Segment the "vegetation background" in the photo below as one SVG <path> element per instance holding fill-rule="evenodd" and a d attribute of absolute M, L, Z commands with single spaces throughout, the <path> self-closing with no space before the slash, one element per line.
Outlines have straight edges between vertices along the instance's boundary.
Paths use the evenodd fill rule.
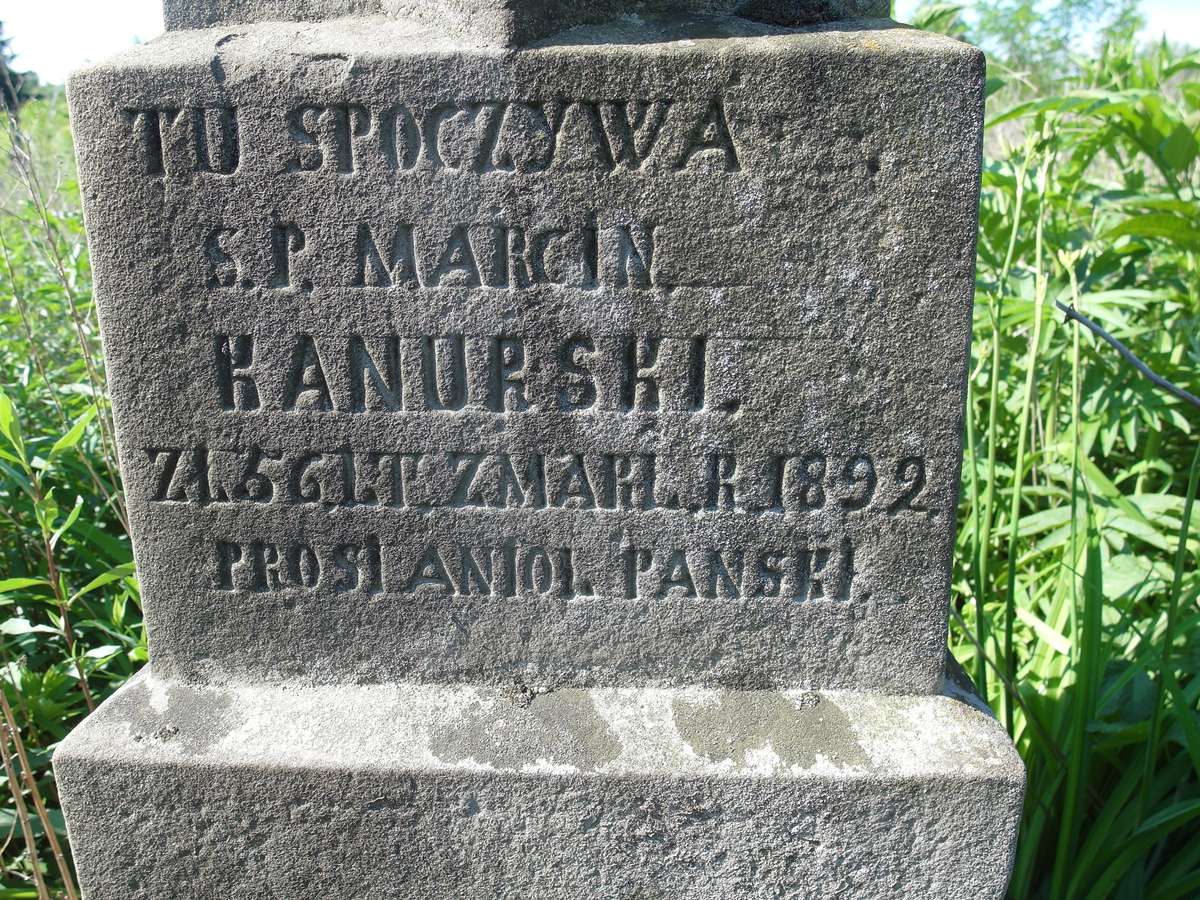
<path fill-rule="evenodd" d="M 1200 54 L 1165 44 L 1137 47 L 1138 0 L 979 0 L 966 10 L 949 3 L 925 3 L 916 24 L 979 42 L 991 56 L 973 351 L 951 627 L 951 646 L 1010 730 L 1028 766 L 1029 786 L 1011 898 L 1200 898 L 1200 543 L 1190 523 L 1198 473 L 1200 409 L 1154 384 L 1094 333 L 1063 317 L 1059 304 L 1081 312 L 1126 345 L 1156 373 L 1195 395 L 1200 385 Z M 77 897 L 49 759 L 56 742 L 147 659 L 116 462 L 67 119 L 61 90 L 12 73 L 1 100 L 10 111 L 0 142 L 0 760 L 7 802 L 0 808 L 0 898 Z"/>

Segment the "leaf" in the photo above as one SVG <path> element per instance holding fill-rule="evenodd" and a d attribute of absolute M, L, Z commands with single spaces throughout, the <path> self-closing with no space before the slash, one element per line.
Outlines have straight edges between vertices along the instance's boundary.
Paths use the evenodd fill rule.
<path fill-rule="evenodd" d="M 91 581 L 69 598 L 68 605 L 72 604 L 81 597 L 97 589 L 120 579 L 131 576 L 135 573 L 134 563 L 126 563 L 114 567 Z"/>
<path fill-rule="evenodd" d="M 1180 84 L 1180 92 L 1190 108 L 1194 110 L 1200 109 L 1200 83 L 1195 82 Z"/>
<path fill-rule="evenodd" d="M 88 406 L 86 411 L 80 416 L 69 430 L 55 442 L 49 453 L 49 458 L 51 462 L 57 455 L 66 450 L 77 446 L 85 432 L 88 425 L 94 418 L 96 413 L 96 406 Z"/>
<path fill-rule="evenodd" d="M 11 618 L 0 624 L 0 633 L 7 635 L 17 636 L 32 633 L 40 633 L 59 634 L 58 629 L 45 625 L 34 625 L 24 618 Z"/>
<path fill-rule="evenodd" d="M 93 545 L 111 559 L 127 559 L 130 555 L 130 548 L 126 538 L 117 538 L 109 534 L 86 519 L 75 526 L 74 533 L 77 540 L 81 540 Z"/>
<path fill-rule="evenodd" d="M 1157 213 L 1129 218 L 1103 235 L 1104 239 L 1113 239 L 1124 236 L 1168 240 L 1187 250 L 1200 251 L 1200 232 L 1194 223 L 1183 217 L 1166 213 Z"/>
<path fill-rule="evenodd" d="M 961 4 L 946 2 L 937 2 L 923 5 L 914 12 L 911 24 L 915 27 L 927 31 L 931 31 L 946 34 L 953 28 L 963 8 Z"/>
<path fill-rule="evenodd" d="M 1131 207 L 1171 212 L 1188 217 L 1200 219 L 1200 208 L 1194 203 L 1168 196 L 1160 197 L 1150 197 L 1140 194 L 1115 199 L 1113 205 L 1124 208 Z"/>
<path fill-rule="evenodd" d="M 1127 118 L 1134 116 L 1137 103 L 1153 95 L 1153 91 L 1131 90 L 1122 92 L 1082 91 L 1031 100 L 1019 104 L 988 121 L 986 127 L 991 128 L 1010 120 L 1044 112 L 1071 112 L 1078 115 L 1095 116 L 1122 115 Z"/>
<path fill-rule="evenodd" d="M 20 827 L 14 810 L 10 808 L 2 808 L 0 812 L 0 830 L 7 832 Z M 65 820 L 60 810 L 48 808 L 47 813 L 52 829 L 61 836 L 66 837 Z M 7 900 L 7 898 L 38 898 L 36 890 L 25 891 L 20 889 L 2 889 L 0 893 L 0 900 Z M 41 837 L 44 831 L 40 816 L 30 815 L 29 823 L 34 837 Z"/>
<path fill-rule="evenodd" d="M 35 517 L 43 533 L 52 533 L 58 516 L 59 508 L 54 493 L 54 488 L 47 489 L 42 497 L 35 501 L 34 508 Z"/>
<path fill-rule="evenodd" d="M 0 389 L 0 432 L 21 458 L 15 461 L 23 464 L 24 454 L 24 448 L 14 407 L 6 392 Z"/>
<path fill-rule="evenodd" d="M 1151 834 L 1163 830 L 1172 830 L 1200 816 L 1200 800 L 1190 800 L 1174 804 L 1147 818 L 1137 830 L 1134 835 L 1142 835 Z"/>
<path fill-rule="evenodd" d="M 1184 742 L 1189 755 L 1192 760 L 1194 773 L 1200 776 L 1200 724 L 1192 709 L 1188 704 L 1173 672 L 1167 671 L 1163 673 L 1168 690 L 1179 713 L 1177 717 L 1184 736 Z"/>
<path fill-rule="evenodd" d="M 1069 656 L 1071 652 L 1071 644 L 1070 640 L 1057 631 L 1026 608 L 1018 606 L 1016 610 L 1016 617 L 1033 629 L 1041 639 L 1059 653 L 1065 656 Z"/>
<path fill-rule="evenodd" d="M 122 651 L 121 647 L 114 645 L 104 645 L 88 650 L 85 654 L 86 658 L 97 659 L 106 659 L 115 655 Z"/>
<path fill-rule="evenodd" d="M 1195 159 L 1198 151 L 1196 137 L 1184 123 L 1179 122 L 1160 146 L 1164 161 L 1175 171 L 1179 172 L 1188 168 Z"/>
<path fill-rule="evenodd" d="M 0 594 L 6 593 L 31 587 L 43 587 L 50 588 L 51 586 L 49 582 L 43 579 L 33 578 L 21 578 L 19 577 L 0 580 Z"/>
<path fill-rule="evenodd" d="M 50 541 L 50 545 L 52 549 L 56 547 L 60 538 L 69 530 L 78 518 L 82 509 L 83 504 L 83 500 L 82 496 L 77 496 L 76 501 L 72 509 L 68 514 L 64 523 L 55 530 L 52 535 Z"/>
<path fill-rule="evenodd" d="M 986 127 L 990 129 L 1011 120 L 1019 118 L 1039 112 L 1062 108 L 1066 98 L 1056 97 L 1028 101 L 1021 103 L 998 115 L 986 123 Z"/>

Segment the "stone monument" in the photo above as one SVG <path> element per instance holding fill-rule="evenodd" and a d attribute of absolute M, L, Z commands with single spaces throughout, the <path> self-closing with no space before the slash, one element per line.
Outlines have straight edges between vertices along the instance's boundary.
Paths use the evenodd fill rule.
<path fill-rule="evenodd" d="M 1006 885 L 1023 794 L 1023 768 L 1004 732 L 946 666 L 946 627 L 971 315 L 984 67 L 975 48 L 891 23 L 884 0 L 166 0 L 167 35 L 71 78 L 72 114 L 120 452 L 150 643 L 150 665 L 59 746 L 54 762 L 81 881 L 88 898 L 832 897 L 999 898 Z"/>

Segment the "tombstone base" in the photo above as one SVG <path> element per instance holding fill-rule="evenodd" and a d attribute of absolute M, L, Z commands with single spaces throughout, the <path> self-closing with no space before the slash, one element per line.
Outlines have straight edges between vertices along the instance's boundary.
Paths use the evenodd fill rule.
<path fill-rule="evenodd" d="M 349 897 L 393 898 L 523 897 L 845 897 L 1000 898 L 1007 882 L 1025 782 L 1022 764 L 1000 726 L 957 686 L 929 698 L 790 691 L 735 692 L 697 688 L 564 690 L 538 696 L 525 691 L 457 685 L 201 688 L 141 675 L 125 687 L 61 744 L 54 763 L 82 885 L 88 898 Z"/>

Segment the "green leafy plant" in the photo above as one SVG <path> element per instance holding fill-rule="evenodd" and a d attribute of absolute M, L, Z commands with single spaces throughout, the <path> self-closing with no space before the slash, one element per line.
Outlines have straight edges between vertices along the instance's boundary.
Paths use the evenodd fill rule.
<path fill-rule="evenodd" d="M 1036 97 L 992 116 L 982 197 L 973 375 L 970 379 L 962 525 L 958 543 L 953 649 L 975 676 L 1015 738 L 1029 771 L 1028 796 L 1010 895 L 1015 898 L 1191 897 L 1200 893 L 1200 618 L 1192 509 L 1200 451 L 1195 432 L 1200 410 L 1156 385 L 1096 336 L 1058 315 L 1058 304 L 1084 314 L 1132 350 L 1156 373 L 1194 394 L 1200 386 L 1200 346 L 1196 342 L 1200 216 L 1197 170 L 1200 56 L 1173 54 L 1165 45 L 1144 53 L 1109 47 L 1052 95 Z"/>
<path fill-rule="evenodd" d="M 76 897 L 49 759 L 53 747 L 87 712 L 131 675 L 146 658 L 139 603 L 118 478 L 95 323 L 90 301 L 90 278 L 77 190 L 69 167 L 71 148 L 62 98 L 26 105 L 19 130 L 11 117 L 0 139 L 0 368 L 0 544 L 3 553 L 0 586 L 0 747 L 10 801 L 0 812 L 0 846 L 3 850 L 0 897 Z"/>

